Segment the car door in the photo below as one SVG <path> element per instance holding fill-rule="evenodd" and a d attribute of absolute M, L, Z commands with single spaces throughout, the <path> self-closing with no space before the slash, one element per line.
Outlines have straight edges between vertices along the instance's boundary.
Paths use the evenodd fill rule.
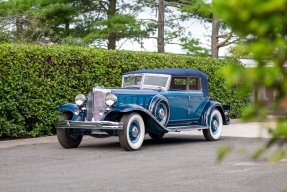
<path fill-rule="evenodd" d="M 199 120 L 200 117 L 204 107 L 206 105 L 207 101 L 208 98 L 204 97 L 202 90 L 201 84 L 200 77 L 188 77 L 188 119 L 191 120 Z"/>
<path fill-rule="evenodd" d="M 188 98 L 189 92 L 187 89 L 187 77 L 172 77 L 171 79 L 170 88 L 166 97 L 168 99 L 170 107 L 170 122 L 182 121 L 186 121 L 188 118 Z"/>

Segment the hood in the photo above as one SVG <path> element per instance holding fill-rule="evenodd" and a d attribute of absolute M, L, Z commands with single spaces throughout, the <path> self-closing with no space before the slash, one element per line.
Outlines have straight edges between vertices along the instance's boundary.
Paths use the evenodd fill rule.
<path fill-rule="evenodd" d="M 112 94 L 116 95 L 118 99 L 115 106 L 125 104 L 136 104 L 143 107 L 143 108 L 148 109 L 149 104 L 151 100 L 155 95 L 159 94 L 158 90 L 154 89 L 148 89 L 130 88 L 105 88 L 106 90 L 110 90 Z M 162 94 L 165 91 L 161 91 Z"/>

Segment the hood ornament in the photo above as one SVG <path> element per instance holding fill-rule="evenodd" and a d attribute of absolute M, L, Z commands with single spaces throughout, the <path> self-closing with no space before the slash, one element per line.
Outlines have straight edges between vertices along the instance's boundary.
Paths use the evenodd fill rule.
<path fill-rule="evenodd" d="M 103 88 L 101 85 L 100 87 L 98 83 L 95 83 L 95 87 L 98 88 Z"/>

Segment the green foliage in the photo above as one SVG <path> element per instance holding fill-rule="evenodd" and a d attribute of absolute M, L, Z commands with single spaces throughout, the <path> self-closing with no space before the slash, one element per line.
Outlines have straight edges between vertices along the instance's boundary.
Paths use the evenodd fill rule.
<path fill-rule="evenodd" d="M 287 75 L 286 71 L 287 49 L 287 41 L 286 37 L 287 31 L 287 0 L 280 0 L 276 1 L 270 0 L 239 0 L 232 0 L 228 1 L 224 0 L 214 0 L 213 3 L 215 9 L 219 16 L 230 25 L 233 31 L 243 38 L 252 37 L 242 47 L 245 53 L 251 52 L 253 56 L 258 62 L 258 66 L 252 70 L 247 69 L 245 70 L 227 67 L 224 74 L 231 86 L 239 81 L 249 81 L 253 86 L 254 92 L 258 93 L 260 87 L 267 87 L 277 93 L 277 95 L 272 103 L 267 107 L 262 106 L 260 99 L 259 94 L 255 94 L 255 103 L 245 109 L 245 119 L 248 120 L 253 118 L 260 119 L 265 119 L 268 110 L 279 110 L 286 109 L 287 97 Z M 280 146 L 280 150 L 275 154 L 271 155 L 268 159 L 275 161 L 284 157 L 286 153 L 287 135 L 287 114 L 283 118 L 278 121 L 276 129 L 272 131 L 272 137 L 266 145 L 256 152 L 253 158 L 258 158 L 268 149 L 274 145 Z"/>
<path fill-rule="evenodd" d="M 105 20 L 100 21 L 93 24 L 93 29 L 88 35 L 84 37 L 84 41 L 93 41 L 96 39 L 107 39 L 111 33 L 114 33 L 117 40 L 118 39 L 127 37 L 139 36 L 137 37 L 144 36 L 149 36 L 146 32 L 141 29 L 141 25 L 145 23 L 137 21 L 134 17 L 128 14 L 124 14 L 114 13 L 116 14 L 110 16 Z"/>
<path fill-rule="evenodd" d="M 201 56 L 209 56 L 210 54 L 210 50 L 206 48 L 199 46 L 200 44 L 199 39 L 197 39 L 184 37 L 180 39 L 180 40 L 182 44 L 179 45 L 181 45 L 183 50 L 187 50 L 186 51 L 188 55 Z"/>
<path fill-rule="evenodd" d="M 86 43 L 80 38 L 75 38 L 71 36 L 69 36 L 67 37 L 62 38 L 59 40 L 59 44 L 64 45 L 71 46 L 86 47 L 88 46 L 87 43 Z"/>
<path fill-rule="evenodd" d="M 18 137 L 25 135 L 37 136 L 50 135 L 55 123 L 59 117 L 58 107 L 62 104 L 70 102 L 74 103 L 74 98 L 77 93 L 82 93 L 86 94 L 97 83 L 102 86 L 109 87 L 117 87 L 121 85 L 121 77 L 123 73 L 141 69 L 168 68 L 191 68 L 200 70 L 207 74 L 209 78 L 209 84 L 210 96 L 225 104 L 232 104 L 233 108 L 231 114 L 234 117 L 241 114 L 241 109 L 247 104 L 248 96 L 242 96 L 238 97 L 234 96 L 238 90 L 227 88 L 221 76 L 216 75 L 216 71 L 220 68 L 229 64 L 236 66 L 243 66 L 236 60 L 219 60 L 212 58 L 207 58 L 142 52 L 131 52 L 115 50 L 104 50 L 60 45 L 60 46 L 21 44 L 1 44 L 0 50 L 0 135 Z"/>
<path fill-rule="evenodd" d="M 248 45 L 247 44 L 240 41 L 235 44 L 235 45 L 228 47 L 228 55 L 226 56 L 230 57 L 241 58 L 239 57 L 246 58 L 253 58 L 253 54 L 251 52 L 248 48 Z"/>
<path fill-rule="evenodd" d="M 3 42 L 9 43 L 13 40 L 10 39 L 12 39 L 11 35 L 9 33 L 1 31 L 0 34 L 0 43 L 5 43 Z"/>

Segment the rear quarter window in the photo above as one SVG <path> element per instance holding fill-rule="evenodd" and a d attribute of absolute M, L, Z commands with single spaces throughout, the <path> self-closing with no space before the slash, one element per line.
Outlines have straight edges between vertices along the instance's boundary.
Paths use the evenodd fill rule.
<path fill-rule="evenodd" d="M 200 82 L 200 78 L 198 77 L 189 77 L 188 81 L 189 85 L 188 83 L 189 90 L 202 90 Z"/>

